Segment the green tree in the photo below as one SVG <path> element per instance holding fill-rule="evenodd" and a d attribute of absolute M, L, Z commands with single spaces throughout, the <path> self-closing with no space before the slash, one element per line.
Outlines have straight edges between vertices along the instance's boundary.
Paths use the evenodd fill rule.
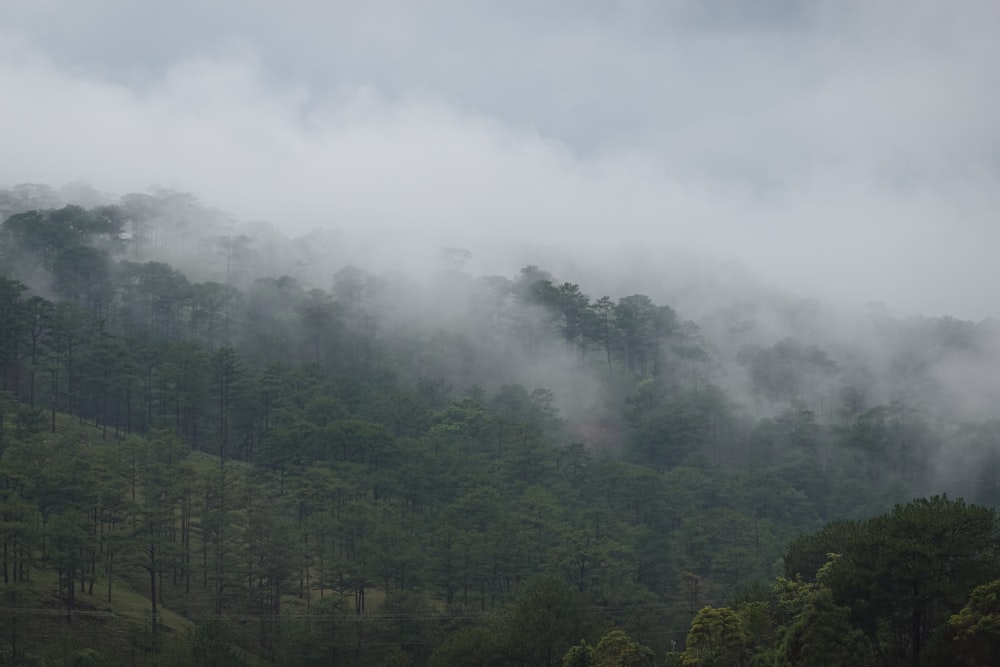
<path fill-rule="evenodd" d="M 794 399 L 803 399 L 812 394 L 816 387 L 833 376 L 839 368 L 829 357 L 827 352 L 815 345 L 806 345 L 794 338 L 784 338 L 769 348 L 751 347 L 742 351 L 738 360 L 746 366 L 752 383 L 755 389 L 772 403 L 777 403 Z"/>
<path fill-rule="evenodd" d="M 140 565 L 148 578 L 148 592 L 151 608 L 152 627 L 155 639 L 158 631 L 158 610 L 163 604 L 163 579 L 165 571 L 171 567 L 176 568 L 181 560 L 174 537 L 177 515 L 183 499 L 184 480 L 192 471 L 183 463 L 190 451 L 175 435 L 163 434 L 154 441 L 145 441 L 138 456 L 137 467 L 137 478 L 142 491 L 142 505 L 138 509 L 133 536 L 137 549 Z"/>
<path fill-rule="evenodd" d="M 452 667 L 456 665 L 466 665 L 470 667 L 499 667 L 507 663 L 502 659 L 502 648 L 495 629 L 487 625 L 476 625 L 457 631 L 451 635 L 435 649 L 428 662 L 431 667 Z"/>
<path fill-rule="evenodd" d="M 576 638 L 586 635 L 590 621 L 585 598 L 578 592 L 557 579 L 549 577 L 531 579 L 519 588 L 515 600 L 501 610 L 497 629 L 500 634 L 504 654 L 511 660 L 521 664 L 539 667 L 556 667 Z"/>
<path fill-rule="evenodd" d="M 740 616 L 731 608 L 706 606 L 695 616 L 686 639 L 686 647 L 682 654 L 683 664 L 701 667 L 737 667 L 745 664 L 748 657 L 748 638 L 744 630 Z"/>
<path fill-rule="evenodd" d="M 0 389 L 20 395 L 21 354 L 24 342 L 25 327 L 23 294 L 27 287 L 23 283 L 0 276 Z"/>
<path fill-rule="evenodd" d="M 807 593 L 801 604 L 801 609 L 785 632 L 779 648 L 776 664 L 789 666 L 806 665 L 821 667 L 838 667 L 844 665 L 853 665 L 860 667 L 874 664 L 874 658 L 870 646 L 863 633 L 851 625 L 849 608 L 836 605 L 830 590 L 825 587 L 819 587 Z"/>
<path fill-rule="evenodd" d="M 996 515 L 991 509 L 935 496 L 896 506 L 892 511 L 861 523 L 842 522 L 828 526 L 816 536 L 798 540 L 790 547 L 785 566 L 790 574 L 816 563 L 820 549 L 841 555 L 824 570 L 824 583 L 830 587 L 835 604 L 851 608 L 852 624 L 865 632 L 877 651 L 891 661 L 919 664 L 923 649 L 928 640 L 968 598 L 974 588 L 993 579 L 997 565 L 998 541 Z"/>
<path fill-rule="evenodd" d="M 614 323 L 614 303 L 610 297 L 604 296 L 590 304 L 591 317 L 587 321 L 591 326 L 589 338 L 599 345 L 604 352 L 609 375 L 613 374 L 612 351 L 616 344 L 616 331 Z"/>
<path fill-rule="evenodd" d="M 85 309 L 95 317 L 106 317 L 113 297 L 111 285 L 111 262 L 106 252 L 86 246 L 76 246 L 60 251 L 53 262 L 52 271 L 53 276 L 52 287 L 58 295 L 75 303 Z"/>
<path fill-rule="evenodd" d="M 611 631 L 601 638 L 593 652 L 593 667 L 641 667 L 654 664 L 654 656 L 652 650 L 634 641 L 621 629 Z"/>
<path fill-rule="evenodd" d="M 215 620 L 198 625 L 189 635 L 188 641 L 190 641 L 192 664 L 207 667 L 240 667 L 246 663 L 233 646 L 235 640 L 234 633 L 226 622 Z"/>
<path fill-rule="evenodd" d="M 731 410 L 729 400 L 721 389 L 711 384 L 685 389 L 648 379 L 638 383 L 634 394 L 626 398 L 626 420 L 629 427 L 628 442 L 630 453 L 634 460 L 661 470 L 684 464 L 688 457 L 711 444 L 723 434 L 730 420 Z"/>
<path fill-rule="evenodd" d="M 657 306 L 645 295 L 637 294 L 619 299 L 614 308 L 614 322 L 618 337 L 621 357 L 626 368 L 634 374 L 643 377 L 651 373 L 655 374 L 659 371 L 660 354 L 664 347 L 665 340 L 676 333 L 678 326 L 676 314 L 669 306 Z"/>
<path fill-rule="evenodd" d="M 572 646 L 563 657 L 562 662 L 562 667 L 592 667 L 594 664 L 594 648 L 585 641 L 587 640 L 582 640 L 579 644 Z"/>
<path fill-rule="evenodd" d="M 203 344 L 209 351 L 213 351 L 217 345 L 230 346 L 232 342 L 234 308 L 240 297 L 238 290 L 234 286 L 213 282 L 191 284 L 190 288 L 191 302 L 189 329 L 192 337 Z"/>
<path fill-rule="evenodd" d="M 962 664 L 975 667 L 1000 664 L 1000 578 L 977 587 L 973 590 L 965 607 L 949 618 L 945 632 L 950 648 L 962 659 Z"/>

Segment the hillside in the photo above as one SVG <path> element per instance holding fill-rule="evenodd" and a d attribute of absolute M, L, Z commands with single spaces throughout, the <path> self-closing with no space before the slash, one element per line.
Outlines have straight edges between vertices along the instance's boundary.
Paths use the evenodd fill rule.
<path fill-rule="evenodd" d="M 587 276 L 557 276 L 541 265 L 514 266 L 507 275 L 475 275 L 467 250 L 441 248 L 411 267 L 359 267 L 344 235 L 286 238 L 263 225 L 240 226 L 181 193 L 134 194 L 92 206 L 34 207 L 45 190 L 0 192 L 6 216 L 0 236 L 0 453 L 6 655 L 13 664 L 352 664 L 555 664 L 583 638 L 595 647 L 617 627 L 656 665 L 684 646 L 702 609 L 779 601 L 762 593 L 778 576 L 799 576 L 812 586 L 828 552 L 858 559 L 872 543 L 830 527 L 862 525 L 926 495 L 964 496 L 991 521 L 1000 496 L 996 395 L 1000 347 L 996 323 L 940 318 L 896 318 L 876 306 L 851 314 L 756 287 L 669 287 L 651 277 L 649 294 L 676 294 L 692 313 L 643 293 L 588 295 Z M 997 577 L 991 568 L 970 573 L 896 656 L 914 656 L 977 586 Z M 859 642 L 882 648 L 885 627 L 870 619 Z M 787 605 L 827 594 L 810 589 L 782 593 Z M 813 534 L 829 551 L 802 547 Z M 793 626 L 792 615 L 768 623 Z"/>

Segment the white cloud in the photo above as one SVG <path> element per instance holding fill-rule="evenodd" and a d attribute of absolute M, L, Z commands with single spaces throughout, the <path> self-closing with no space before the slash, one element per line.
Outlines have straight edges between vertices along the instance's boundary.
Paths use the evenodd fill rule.
<path fill-rule="evenodd" d="M 293 233 L 319 224 L 382 230 L 387 239 L 440 235 L 443 244 L 487 247 L 496 238 L 522 239 L 578 252 L 623 243 L 688 246 L 721 258 L 735 257 L 765 276 L 802 292 L 859 303 L 881 299 L 900 309 L 973 316 L 1000 315 L 991 287 L 998 277 L 989 249 L 1000 240 L 993 217 L 1000 201 L 1000 92 L 992 85 L 999 11 L 986 2 L 944 7 L 934 3 L 822 3 L 797 14 L 774 2 L 772 14 L 715 16 L 682 1 L 670 6 L 636 3 L 629 12 L 594 15 L 563 4 L 501 15 L 489 6 L 470 3 L 414 9 L 388 4 L 370 10 L 314 5 L 309 15 L 254 9 L 224 22 L 223 12 L 160 8 L 137 35 L 128 6 L 119 6 L 114 26 L 102 28 L 107 12 L 51 14 L 47 24 L 31 3 L 15 3 L 0 51 L 0 155 L 0 183 L 87 181 L 104 191 L 142 191 L 153 183 L 189 191 L 243 218 L 264 218 Z"/>

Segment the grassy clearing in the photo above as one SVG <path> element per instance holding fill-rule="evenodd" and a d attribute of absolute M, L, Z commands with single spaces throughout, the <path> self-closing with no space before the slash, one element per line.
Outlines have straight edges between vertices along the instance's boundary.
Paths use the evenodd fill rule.
<path fill-rule="evenodd" d="M 120 664 L 149 664 L 155 655 L 154 647 L 166 645 L 183 637 L 194 624 L 171 610 L 160 608 L 158 616 L 158 638 L 152 636 L 151 606 L 148 598 L 120 583 L 112 584 L 112 602 L 107 602 L 107 585 L 95 585 L 94 595 L 77 591 L 77 605 L 68 616 L 65 602 L 59 594 L 57 577 L 54 572 L 36 569 L 31 572 L 31 581 L 4 587 L 4 604 L 0 611 L 2 642 L 0 646 L 0 664 L 34 664 L 43 660 L 60 664 L 69 661 L 81 650 L 99 647 L 101 654 Z"/>

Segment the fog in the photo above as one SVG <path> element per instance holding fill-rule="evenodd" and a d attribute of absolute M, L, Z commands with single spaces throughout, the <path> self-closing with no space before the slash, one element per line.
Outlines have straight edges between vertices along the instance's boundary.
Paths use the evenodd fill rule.
<path fill-rule="evenodd" d="M 718 280 L 746 288 L 747 281 L 855 311 L 876 300 L 902 316 L 918 313 L 978 319 L 1000 315 L 993 287 L 999 277 L 993 255 L 1000 233 L 993 219 L 1000 201 L 1000 93 L 994 83 L 1000 10 L 993 2 L 737 2 L 634 2 L 620 7 L 573 3 L 363 3 L 299 3 L 293 8 L 181 2 L 149 7 L 117 2 L 3 2 L 0 23 L 0 153 L 0 185 L 83 182 L 112 196 L 159 186 L 189 192 L 240 221 L 263 220 L 291 237 L 324 227 L 362 239 L 351 252 L 392 265 L 445 245 L 470 249 L 476 271 L 508 275 L 529 261 L 551 267 L 590 267 L 586 276 L 559 272 L 597 294 L 642 281 L 636 267 L 669 270 L 655 284 L 628 288 L 654 294 L 668 278 L 711 295 Z"/>

